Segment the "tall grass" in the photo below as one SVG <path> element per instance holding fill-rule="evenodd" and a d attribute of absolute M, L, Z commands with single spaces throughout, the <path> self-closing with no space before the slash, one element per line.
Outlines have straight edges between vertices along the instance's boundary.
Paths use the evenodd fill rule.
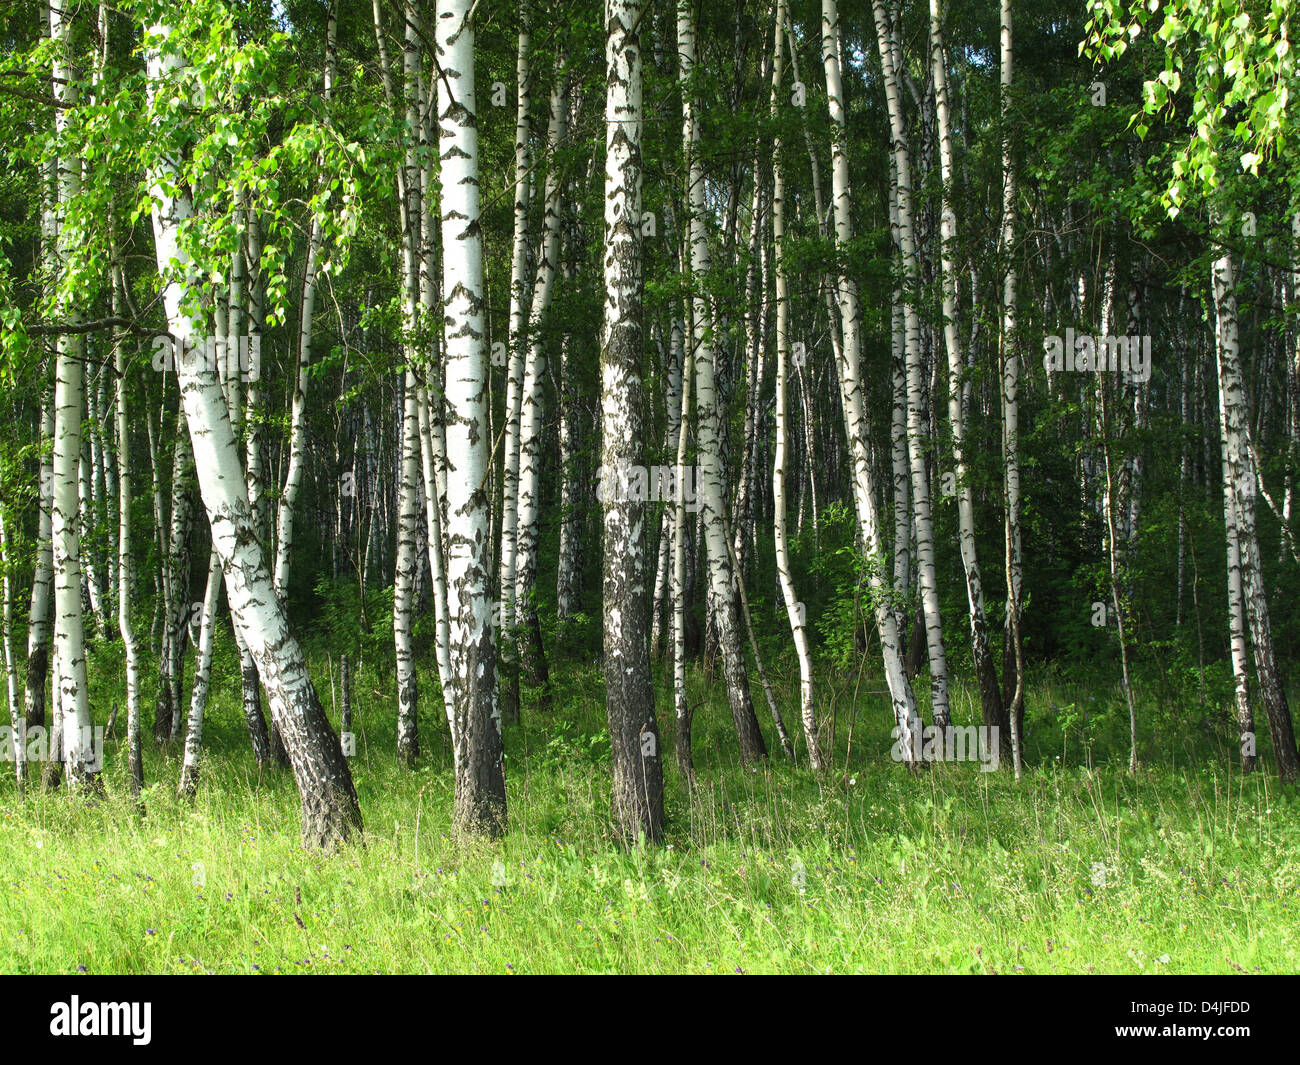
<path fill-rule="evenodd" d="M 123 751 L 107 743 L 106 798 L 91 804 L 62 792 L 32 793 L 22 802 L 8 777 L 0 784 L 0 970 L 9 972 L 1219 972 L 1300 970 L 1300 827 L 1296 794 L 1282 791 L 1267 773 L 1244 778 L 1212 740 L 1145 748 L 1146 767 L 1134 778 L 1106 744 L 1106 696 L 1060 678 L 1030 688 L 1031 773 L 1017 786 L 1007 772 L 982 773 L 978 764 L 936 764 L 913 778 L 890 759 L 888 704 L 870 682 L 822 677 L 820 698 L 836 722 L 834 769 L 821 779 L 775 755 L 766 766 L 740 768 L 719 688 L 698 672 L 690 677 L 696 717 L 698 785 L 689 795 L 668 764 L 668 845 L 660 849 L 616 848 L 608 831 L 608 743 L 599 673 L 590 665 L 555 668 L 556 708 L 548 717 L 531 712 L 507 735 L 510 832 L 497 844 L 458 845 L 449 835 L 453 791 L 444 727 L 426 677 L 423 744 L 418 770 L 400 770 L 393 756 L 395 712 L 390 692 L 364 668 L 357 684 L 358 753 L 352 764 L 367 826 L 364 844 L 331 854 L 303 851 L 292 777 L 284 771 L 257 778 L 238 707 L 238 674 L 230 647 L 223 647 L 215 675 L 200 793 L 192 805 L 173 796 L 179 767 L 176 750 L 150 750 L 143 818 L 126 797 Z M 777 690 L 793 715 L 795 693 L 788 663 L 776 663 Z M 1101 699 L 1089 725 L 1072 722 L 1062 705 Z M 330 707 L 328 662 L 317 662 L 320 688 Z M 972 713 L 968 690 L 953 700 L 960 717 Z M 112 666 L 102 662 L 98 691 L 112 686 Z"/>

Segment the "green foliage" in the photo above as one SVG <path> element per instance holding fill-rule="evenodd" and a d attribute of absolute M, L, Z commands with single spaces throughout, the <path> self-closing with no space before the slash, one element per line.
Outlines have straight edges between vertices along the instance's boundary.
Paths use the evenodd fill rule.
<path fill-rule="evenodd" d="M 1163 57 L 1163 67 L 1142 83 L 1142 113 L 1133 116 L 1132 125 L 1141 137 L 1150 131 L 1147 116 L 1169 121 L 1176 119 L 1186 128 L 1186 138 L 1170 161 L 1169 180 L 1161 199 L 1173 218 L 1190 199 L 1214 199 L 1223 187 L 1238 184 L 1244 174 L 1259 178 L 1261 165 L 1277 166 L 1295 140 L 1296 111 L 1292 103 L 1300 89 L 1300 76 L 1290 42 L 1295 20 L 1291 5 L 1270 0 L 1177 0 L 1155 4 L 1124 0 L 1091 0 L 1087 39 L 1079 47 L 1097 61 L 1115 61 L 1146 36 L 1154 57 Z"/>

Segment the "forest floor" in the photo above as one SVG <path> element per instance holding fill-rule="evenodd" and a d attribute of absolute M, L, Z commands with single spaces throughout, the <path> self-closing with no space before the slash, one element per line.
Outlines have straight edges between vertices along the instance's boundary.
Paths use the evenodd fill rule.
<path fill-rule="evenodd" d="M 59 791 L 19 798 L 8 774 L 0 783 L 0 971 L 16 973 L 575 972 L 898 972 L 1097 973 L 1283 972 L 1300 970 L 1300 798 L 1268 772 L 1243 777 L 1223 747 L 1195 751 L 1147 749 L 1138 775 L 1125 772 L 1126 750 L 1093 764 L 1079 733 L 1060 730 L 1061 681 L 1045 680 L 1029 692 L 1029 771 L 1018 784 L 1008 769 L 982 773 L 978 762 L 933 765 L 914 778 L 892 759 L 886 697 L 827 685 L 824 707 L 837 704 L 835 766 L 822 780 L 776 755 L 763 767 L 739 767 L 721 688 L 695 674 L 697 790 L 688 797 L 670 757 L 666 761 L 669 826 L 664 848 L 620 850 L 608 838 L 609 753 L 599 672 L 590 665 L 558 667 L 555 708 L 507 731 L 510 831 L 500 843 L 462 846 L 450 839 L 452 783 L 444 724 L 425 712 L 425 750 L 413 774 L 394 762 L 392 681 L 365 673 L 357 695 L 358 753 L 352 765 L 366 823 L 365 843 L 328 855 L 301 849 L 296 791 L 287 769 L 257 779 L 238 705 L 238 671 L 228 646 L 218 653 L 199 794 L 192 806 L 175 799 L 178 748 L 149 749 L 144 818 L 126 798 L 122 753 L 111 736 L 106 745 L 106 799 L 87 805 Z M 959 720 L 970 718 L 970 692 L 954 700 Z M 320 687 L 330 709 L 330 685 L 322 665 Z M 756 685 L 760 716 L 770 736 L 770 722 Z"/>

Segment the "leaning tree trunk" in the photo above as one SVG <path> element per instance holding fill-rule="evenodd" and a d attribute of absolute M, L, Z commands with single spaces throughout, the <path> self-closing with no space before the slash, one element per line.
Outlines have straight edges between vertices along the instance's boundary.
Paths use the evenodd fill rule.
<path fill-rule="evenodd" d="M 199 359 L 177 359 L 183 406 L 195 455 L 200 490 L 209 519 L 213 546 L 223 566 L 228 601 L 243 640 L 256 660 L 275 723 L 286 747 L 301 798 L 304 842 L 325 847 L 359 833 L 363 823 L 349 768 L 311 682 L 300 645 L 290 631 L 288 616 L 277 594 L 256 529 L 245 478 L 219 375 Z M 166 283 L 163 298 L 171 334 L 183 346 L 202 337 L 202 325 L 181 309 L 185 286 L 196 273 L 180 237 L 181 226 L 194 214 L 190 195 L 174 160 L 165 157 L 151 177 L 156 260 Z M 170 34 L 166 25 L 154 25 L 146 28 L 147 70 L 151 109 L 161 106 L 157 96 L 186 62 L 175 48 L 161 51 Z"/>
<path fill-rule="evenodd" d="M 491 508 L 488 483 L 490 442 L 487 362 L 484 339 L 483 247 L 480 220 L 472 0 L 438 0 L 435 44 L 441 73 L 437 80 L 442 189 L 441 193 L 445 346 L 447 456 L 455 462 L 446 475 L 450 671 L 453 687 L 456 764 L 455 826 L 461 833 L 498 835 L 505 830 L 506 816 L 503 739 L 496 684 L 496 642 L 492 625 Z"/>
<path fill-rule="evenodd" d="M 639 28 L 643 13 L 642 0 L 606 0 L 606 141 L 604 235 L 604 314 L 601 341 L 603 560 L 603 614 L 604 670 L 613 766 L 613 817 L 623 841 L 660 841 L 664 825 L 662 766 L 649 655 L 650 596 L 646 501 L 634 492 L 608 490 L 613 483 L 623 485 L 644 467 L 645 447 L 643 417 L 646 396 L 641 371 L 643 335 L 642 210 L 642 57 Z"/>

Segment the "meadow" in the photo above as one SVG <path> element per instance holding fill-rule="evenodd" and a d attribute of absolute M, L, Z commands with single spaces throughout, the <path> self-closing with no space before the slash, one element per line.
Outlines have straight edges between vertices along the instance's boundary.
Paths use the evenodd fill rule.
<path fill-rule="evenodd" d="M 694 671 L 697 785 L 689 795 L 673 765 L 667 767 L 669 833 L 664 848 L 619 848 L 611 838 L 608 803 L 609 753 L 599 670 L 571 664 L 556 672 L 556 706 L 547 716 L 524 707 L 523 724 L 506 732 L 510 830 L 498 844 L 463 845 L 451 837 L 452 782 L 444 724 L 424 710 L 421 761 L 414 772 L 400 768 L 391 754 L 395 715 L 390 685 L 364 670 L 357 686 L 357 755 L 351 763 L 366 820 L 364 842 L 327 854 L 300 848 L 297 794 L 288 769 L 258 778 L 240 715 L 235 654 L 225 643 L 218 647 L 200 787 L 192 805 L 174 796 L 180 758 L 174 747 L 149 750 L 143 815 L 132 805 L 117 740 L 106 741 L 105 797 L 94 802 L 33 787 L 21 801 L 10 777 L 0 783 L 0 970 L 13 973 L 627 973 L 1158 973 L 1295 972 L 1300 960 L 1300 801 L 1268 772 L 1242 776 L 1228 747 L 1145 747 L 1143 768 L 1131 777 L 1107 735 L 1122 733 L 1118 689 L 1096 707 L 1090 728 L 1063 728 L 1061 706 L 1099 693 L 1048 674 L 1028 693 L 1029 772 L 1017 783 L 1008 769 L 981 773 L 979 763 L 934 764 L 912 777 L 892 759 L 886 698 L 825 676 L 820 694 L 837 707 L 834 769 L 820 778 L 776 754 L 762 767 L 739 768 L 720 686 Z M 318 682 L 328 708 L 337 670 L 320 660 Z M 101 698 L 111 699 L 112 664 L 99 660 Z M 777 669 L 773 680 L 787 707 L 794 679 Z M 954 705 L 970 721 L 972 692 L 964 687 Z M 671 717 L 660 712 L 671 751 Z"/>

